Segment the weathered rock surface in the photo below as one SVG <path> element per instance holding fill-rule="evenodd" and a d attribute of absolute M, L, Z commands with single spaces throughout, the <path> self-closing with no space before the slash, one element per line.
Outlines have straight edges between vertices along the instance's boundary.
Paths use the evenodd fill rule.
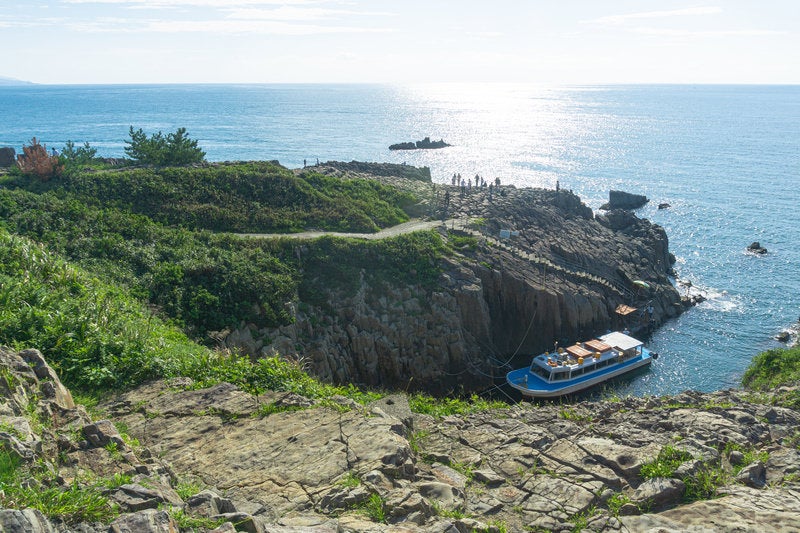
<path fill-rule="evenodd" d="M 609 193 L 609 202 L 601 206 L 600 209 L 605 210 L 621 209 L 628 210 L 636 209 L 643 206 L 649 202 L 649 200 L 645 195 L 634 194 L 623 191 L 615 190 L 611 190 Z"/>
<path fill-rule="evenodd" d="M 276 522 L 297 514 L 339 516 L 339 526 L 354 531 L 464 531 L 501 523 L 511 532 L 529 527 L 566 532 L 585 519 L 593 531 L 702 530 L 727 531 L 791 531 L 800 518 L 795 439 L 800 413 L 790 409 L 749 402 L 746 392 L 686 393 L 677 396 L 576 404 L 572 406 L 521 404 L 504 410 L 441 419 L 410 413 L 401 394 L 344 414 L 321 407 L 252 418 L 257 409 L 254 399 L 227 386 L 191 392 L 171 391 L 161 383 L 119 397 L 107 407 L 149 446 L 154 448 L 179 471 L 200 479 L 234 501 L 247 500 L 262 507 L 258 515 Z M 644 480 L 639 473 L 643 464 L 654 461 L 667 445 L 685 451 L 694 457 L 669 477 Z M 687 487 L 702 471 L 723 473 L 727 484 L 719 486 L 717 499 L 683 504 Z M 740 450 L 769 453 L 766 464 L 745 465 L 740 471 L 720 452 L 730 443 Z M 352 509 L 365 507 L 374 493 L 382 500 L 388 524 L 380 525 L 350 514 Z M 627 510 L 610 510 L 609 500 L 628 500 Z M 387 413 L 382 407 L 395 410 L 403 420 Z M 446 516 L 468 516 L 459 523 Z M 272 395 L 259 401 L 274 402 Z"/>
<path fill-rule="evenodd" d="M 386 175 L 398 170 L 375 165 L 350 163 L 333 166 L 327 164 L 319 169 L 333 175 L 380 179 L 412 189 L 421 198 L 430 198 L 430 212 L 452 221 L 439 229 L 446 240 L 453 234 L 475 238 L 475 247 L 459 249 L 440 263 L 442 274 L 435 288 L 370 281 L 369 272 L 361 272 L 356 290 L 341 288 L 334 279 L 320 285 L 328 304 L 320 307 L 297 301 L 292 306 L 295 321 L 286 327 L 261 329 L 245 324 L 226 337 L 226 346 L 241 348 L 253 355 L 277 354 L 302 358 L 314 375 L 339 383 L 356 383 L 391 389 L 421 389 L 440 394 L 457 389 L 469 391 L 487 387 L 494 376 L 505 372 L 492 363 L 519 353 L 540 353 L 557 342 L 564 345 L 625 326 L 636 333 L 650 329 L 683 311 L 680 296 L 669 280 L 675 258 L 669 253 L 665 230 L 627 211 L 612 211 L 598 217 L 572 193 L 563 190 L 519 189 L 509 186 L 476 189 L 462 195 L 459 188 Z M 621 303 L 641 310 L 624 320 L 614 312 Z M 646 281 L 652 289 L 643 292 L 632 283 L 637 280 Z M 643 311 L 649 303 L 653 308 L 652 317 Z"/>
<path fill-rule="evenodd" d="M 16 160 L 15 155 L 15 149 L 12 147 L 0 147 L 0 168 L 8 168 L 13 166 Z"/>
<path fill-rule="evenodd" d="M 404 395 L 395 394 L 363 407 L 350 403 L 350 410 L 322 406 L 297 396 L 271 392 L 256 398 L 226 384 L 198 390 L 186 389 L 190 381 L 155 382 L 102 403 L 109 420 L 91 421 L 81 406 L 64 408 L 39 393 L 46 382 L 62 385 L 38 352 L 16 353 L 0 349 L 0 442 L 5 449 L 20 449 L 23 462 L 59 466 L 56 481 L 66 488 L 83 480 L 125 474 L 133 479 L 107 491 L 122 513 L 109 524 L 63 523 L 32 509 L 17 509 L 0 493 L 0 529 L 11 532 L 188 532 L 184 516 L 193 518 L 195 531 L 309 532 L 572 531 L 579 529 L 614 532 L 665 531 L 790 532 L 800 525 L 800 451 L 797 446 L 800 412 L 776 404 L 780 397 L 732 390 L 708 394 L 689 392 L 666 398 L 633 398 L 568 405 L 526 403 L 467 416 L 431 417 L 410 412 Z M 639 472 L 669 446 L 692 457 L 660 478 L 644 479 Z M 703 485 L 706 499 L 685 503 L 690 488 L 707 479 L 717 480 L 710 487 Z M 38 413 L 47 423 L 24 430 L 32 397 Z M 199 488 L 184 500 L 175 489 L 182 480 L 193 480 Z M 260 407 L 281 403 L 306 409 L 274 412 Z M 120 448 L 110 424 L 128 428 Z M 41 382 L 29 360 L 48 378 Z"/>

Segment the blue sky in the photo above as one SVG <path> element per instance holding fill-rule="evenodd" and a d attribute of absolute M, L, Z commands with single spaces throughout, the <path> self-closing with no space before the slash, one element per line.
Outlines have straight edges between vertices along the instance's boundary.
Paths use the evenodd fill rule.
<path fill-rule="evenodd" d="M 650 0 L 495 0 L 491 1 L 381 0 L 7 0 L 0 3 L 0 47 L 4 52 L 0 75 L 41 83 L 195 83 L 374 82 L 529 82 L 553 84 L 624 83 L 800 83 L 800 1 Z"/>

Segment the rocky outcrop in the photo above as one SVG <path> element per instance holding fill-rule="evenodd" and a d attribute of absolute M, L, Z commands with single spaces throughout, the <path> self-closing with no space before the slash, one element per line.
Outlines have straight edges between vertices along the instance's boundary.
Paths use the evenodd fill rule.
<path fill-rule="evenodd" d="M 705 528 L 717 531 L 790 531 L 800 518 L 799 454 L 793 441 L 800 414 L 794 410 L 773 406 L 770 397 L 751 404 L 753 396 L 737 390 L 708 394 L 690 392 L 667 398 L 637 398 L 570 405 L 523 404 L 468 416 L 439 419 L 412 413 L 402 395 L 393 395 L 362 408 L 352 403 L 346 412 L 322 407 L 258 417 L 258 402 L 233 388 L 221 386 L 199 391 L 170 391 L 165 384 L 157 384 L 121 396 L 105 406 L 148 446 L 156 448 L 175 470 L 199 479 L 242 508 L 258 509 L 253 518 L 281 524 L 311 523 L 352 531 L 478 531 L 492 526 L 510 531 L 536 530 L 571 531 L 580 525 L 594 531 L 642 531 L 661 528 L 677 531 Z M 656 461 L 664 449 L 678 449 L 687 458 L 664 477 L 645 479 L 641 474 L 643 465 Z M 684 503 L 701 479 L 715 479 L 698 502 Z M 379 507 L 386 524 L 371 522 L 364 513 L 370 502 Z M 260 399 L 261 404 L 275 401 L 275 394 Z M 750 457 L 759 457 L 752 465 L 740 464 Z"/>
<path fill-rule="evenodd" d="M 440 139 L 439 141 L 431 141 L 430 137 L 425 137 L 424 139 L 414 142 L 405 142 L 393 144 L 389 146 L 389 150 L 405 150 L 428 149 L 437 149 L 452 146 Z"/>
<path fill-rule="evenodd" d="M 244 324 L 226 338 L 226 346 L 242 348 L 252 355 L 278 354 L 302 359 L 313 374 L 336 383 L 358 383 L 381 388 L 411 390 L 422 389 L 439 395 L 455 390 L 479 390 L 492 384 L 494 376 L 503 375 L 509 369 L 498 364 L 520 354 L 538 353 L 552 347 L 556 340 L 563 345 L 626 326 L 634 331 L 651 328 L 683 311 L 679 295 L 668 279 L 674 262 L 664 229 L 627 211 L 615 210 L 598 217 L 571 192 L 500 187 L 462 194 L 458 187 L 436 185 L 433 212 L 450 222 L 439 227 L 444 241 L 459 236 L 474 239 L 475 246 L 459 250 L 440 261 L 441 275 L 434 288 L 410 284 L 371 283 L 368 271 L 361 272 L 356 291 L 341 289 L 334 279 L 322 283 L 328 305 L 316 307 L 301 301 L 292 306 L 294 322 L 286 327 L 263 330 Z M 642 313 L 626 322 L 614 311 L 622 304 L 638 307 L 653 306 L 652 321 Z M 633 284 L 637 280 L 646 281 L 650 289 L 645 292 Z M 522 357 L 512 364 L 528 364 Z"/>
<path fill-rule="evenodd" d="M 15 155 L 15 149 L 12 147 L 0 147 L 0 168 L 8 168 L 14 165 L 16 160 Z"/>
<path fill-rule="evenodd" d="M 428 167 L 417 167 L 409 165 L 386 163 L 371 163 L 352 161 L 350 162 L 327 162 L 320 166 L 314 168 L 326 174 L 331 174 L 350 177 L 379 178 L 384 178 L 403 179 L 422 182 L 426 183 L 430 186 L 432 178 Z"/>
<path fill-rule="evenodd" d="M 649 200 L 645 195 L 634 194 L 623 191 L 611 190 L 609 194 L 609 202 L 608 202 L 600 207 L 601 210 L 607 210 L 618 209 L 633 210 L 643 206 L 649 202 Z"/>
<path fill-rule="evenodd" d="M 756 241 L 747 246 L 747 251 L 754 254 L 761 255 L 765 254 L 769 251 L 766 248 L 761 246 L 760 242 Z"/>
<path fill-rule="evenodd" d="M 708 394 L 689 392 L 665 398 L 630 398 L 572 404 L 521 404 L 469 415 L 436 418 L 412 412 L 404 395 L 396 393 L 364 406 L 342 397 L 328 398 L 323 404 L 291 393 L 268 392 L 255 397 L 225 383 L 197 390 L 187 379 L 154 382 L 109 399 L 98 406 L 108 418 L 93 421 L 82 406 L 76 405 L 40 352 L 33 350 L 18 353 L 0 349 L 0 446 L 36 475 L 19 481 L 19 486 L 43 483 L 66 492 L 106 485 L 101 495 L 118 508 L 102 522 L 49 516 L 14 499 L 15 482 L 7 481 L 0 499 L 0 530 L 11 532 L 116 532 L 239 531 L 287 533 L 308 532 L 573 531 L 793 531 L 800 518 L 800 453 L 796 447 L 800 412 L 780 405 L 800 392 L 788 387 L 769 394 L 731 390 Z M 660 477 L 644 476 L 645 467 L 666 454 L 682 459 L 660 469 Z"/>

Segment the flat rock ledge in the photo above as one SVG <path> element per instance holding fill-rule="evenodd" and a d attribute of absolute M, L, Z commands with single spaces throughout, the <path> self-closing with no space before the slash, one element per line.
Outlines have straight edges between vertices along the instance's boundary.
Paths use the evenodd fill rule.
<path fill-rule="evenodd" d="M 795 531 L 800 521 L 800 452 L 797 447 L 800 412 L 771 404 L 771 397 L 735 390 L 706 394 L 691 392 L 665 398 L 634 398 L 564 405 L 527 403 L 468 416 L 437 418 L 411 413 L 405 395 L 392 395 L 365 407 L 349 403 L 350 411 L 319 406 L 258 417 L 259 404 L 277 401 L 274 395 L 257 400 L 226 384 L 199 391 L 176 391 L 159 382 L 119 397 L 105 407 L 176 471 L 196 478 L 233 501 L 246 501 L 260 519 L 287 528 L 268 531 L 289 531 L 299 523 L 329 524 L 341 531 L 604 531 Z M 667 477 L 644 480 L 640 474 L 642 465 L 654 461 L 665 448 L 685 452 L 686 459 Z M 713 475 L 725 480 L 702 500 L 687 503 L 687 488 Z M 370 521 L 368 511 L 376 504 L 386 523 Z M 749 457 L 760 457 L 753 465 L 739 464 Z"/>
<path fill-rule="evenodd" d="M 405 395 L 392 394 L 365 406 L 339 396 L 321 403 L 290 393 L 271 392 L 254 398 L 228 383 L 195 390 L 189 380 L 157 381 L 117 396 L 99 406 L 108 418 L 95 421 L 78 405 L 39 351 L 0 351 L 0 429 L 0 444 L 28 464 L 51 464 L 65 488 L 93 476 L 129 475 L 131 479 L 106 493 L 121 511 L 111 524 L 63 523 L 32 509 L 18 509 L 0 497 L 0 532 L 168 532 L 179 531 L 318 532 L 621 531 L 723 531 L 796 532 L 800 523 L 800 411 L 780 406 L 785 397 L 797 397 L 796 387 L 765 393 L 731 390 L 707 394 L 688 392 L 664 398 L 626 398 L 569 404 L 521 404 L 471 415 L 436 418 L 411 412 Z M 681 458 L 659 477 L 643 478 L 642 467 L 667 454 Z M 39 425 L 28 421 L 31 398 L 36 398 Z M 691 491 L 704 493 L 702 498 L 689 502 Z M 199 525 L 203 519 L 215 520 L 213 528 Z M 192 518 L 194 526 L 177 520 L 179 516 Z M 186 494 L 186 482 L 197 488 Z"/>

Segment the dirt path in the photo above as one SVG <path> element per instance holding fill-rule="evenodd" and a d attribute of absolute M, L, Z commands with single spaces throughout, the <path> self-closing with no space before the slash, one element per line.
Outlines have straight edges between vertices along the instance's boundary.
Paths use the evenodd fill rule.
<path fill-rule="evenodd" d="M 303 239 L 313 239 L 325 236 L 353 238 L 372 240 L 383 239 L 414 232 L 432 229 L 440 226 L 444 223 L 438 220 L 426 221 L 415 219 L 398 225 L 383 229 L 376 233 L 351 233 L 320 231 L 311 231 L 296 233 L 266 234 L 239 234 L 242 236 L 256 238 L 280 238 Z"/>

